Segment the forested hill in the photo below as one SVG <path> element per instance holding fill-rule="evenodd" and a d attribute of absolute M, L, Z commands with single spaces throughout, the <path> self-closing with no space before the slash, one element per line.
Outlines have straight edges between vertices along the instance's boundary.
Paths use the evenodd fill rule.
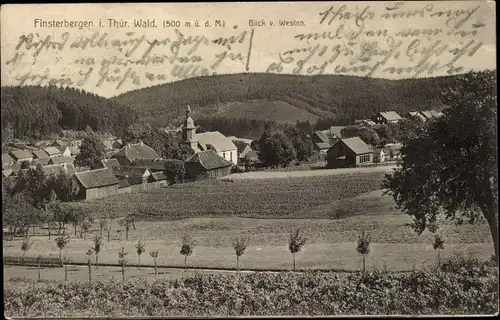
<path fill-rule="evenodd" d="M 81 90 L 69 88 L 25 86 L 21 87 L 1 87 L 1 110 L 2 132 L 7 125 L 12 127 L 14 137 L 25 137 L 36 138 L 55 133 L 59 133 L 61 129 L 84 130 L 89 126 L 94 130 L 105 131 L 120 134 L 129 125 L 138 119 L 137 112 L 114 101 Z"/>
<path fill-rule="evenodd" d="M 371 117 L 376 111 L 393 110 L 403 113 L 415 110 L 422 110 L 441 105 L 439 97 L 443 88 L 451 86 L 455 82 L 456 76 L 417 79 L 391 80 L 334 75 L 308 76 L 300 76 L 257 73 L 245 74 L 220 75 L 192 78 L 181 81 L 131 91 L 112 98 L 115 102 L 126 105 L 138 111 L 142 117 L 163 122 L 176 120 L 184 115 L 184 109 L 188 102 L 197 116 L 235 117 L 239 114 L 244 118 L 266 118 L 270 120 L 280 118 L 280 114 L 295 111 L 303 114 L 302 120 L 329 117 L 347 120 Z M 287 122 L 286 116 L 275 120 Z M 279 112 L 271 112 L 273 108 L 278 108 Z M 289 122 L 299 120 L 291 118 Z"/>

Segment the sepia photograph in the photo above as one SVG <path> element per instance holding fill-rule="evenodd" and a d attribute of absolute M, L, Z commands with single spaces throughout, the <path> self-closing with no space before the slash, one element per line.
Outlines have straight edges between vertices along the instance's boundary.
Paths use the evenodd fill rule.
<path fill-rule="evenodd" d="M 497 316 L 499 307 L 496 4 L 492 1 L 354 1 L 282 2 L 258 2 L 4 4 L 0 10 L 3 297 L 4 318 L 178 318 L 374 316 Z"/>

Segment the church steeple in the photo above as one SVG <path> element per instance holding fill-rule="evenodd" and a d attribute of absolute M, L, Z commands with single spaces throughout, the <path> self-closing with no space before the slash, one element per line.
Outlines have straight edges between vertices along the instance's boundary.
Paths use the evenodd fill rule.
<path fill-rule="evenodd" d="M 195 134 L 196 128 L 193 120 L 191 117 L 191 109 L 189 103 L 188 104 L 186 111 L 186 118 L 183 125 L 182 129 L 182 133 L 183 143 L 184 143 L 191 147 L 191 149 L 196 150 L 197 150 L 197 146 L 198 142 L 196 138 L 196 132 Z"/>

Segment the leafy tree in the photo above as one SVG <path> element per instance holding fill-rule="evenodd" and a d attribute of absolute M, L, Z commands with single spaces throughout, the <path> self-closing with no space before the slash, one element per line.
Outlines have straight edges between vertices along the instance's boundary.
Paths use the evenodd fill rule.
<path fill-rule="evenodd" d="M 183 182 L 186 172 L 185 166 L 183 161 L 175 159 L 173 159 L 165 162 L 165 173 L 167 177 L 169 184 L 174 184 L 179 182 Z"/>
<path fill-rule="evenodd" d="M 400 167 L 392 174 L 386 176 L 384 186 L 393 197 L 398 207 L 413 217 L 413 229 L 420 234 L 427 228 L 436 229 L 436 216 L 442 211 L 448 219 L 454 219 L 458 214 L 460 219 L 467 218 L 473 224 L 481 212 L 489 225 L 495 249 L 495 254 L 498 260 L 498 184 L 496 124 L 496 77 L 493 71 L 466 74 L 458 77 L 453 87 L 443 92 L 443 102 L 450 107 L 444 111 L 444 116 L 428 124 L 421 136 L 409 139 L 401 150 Z"/>
<path fill-rule="evenodd" d="M 136 252 L 138 256 L 138 260 L 139 270 L 141 266 L 140 257 L 146 250 L 146 244 L 141 242 L 140 239 L 139 239 L 137 244 L 135 245 L 136 249 Z"/>
<path fill-rule="evenodd" d="M 187 268 L 187 257 L 192 255 L 194 247 L 194 242 L 192 238 L 189 235 L 185 234 L 182 238 L 182 244 L 180 252 L 180 254 L 185 256 L 185 271 Z"/>
<path fill-rule="evenodd" d="M 118 253 L 118 263 L 120 264 L 121 268 L 122 275 L 122 279 L 123 285 L 125 282 L 125 267 L 127 262 L 126 257 L 128 253 L 124 249 L 124 247 L 122 247 L 120 251 Z"/>
<path fill-rule="evenodd" d="M 361 254 L 363 258 L 363 273 L 365 272 L 366 268 L 366 255 L 370 253 L 370 240 L 371 242 L 370 236 L 363 231 L 361 235 L 359 236 L 358 237 L 356 251 Z"/>
<path fill-rule="evenodd" d="M 66 235 L 61 235 L 55 239 L 56 245 L 58 247 L 59 251 L 59 259 L 61 259 L 61 254 L 63 249 L 66 247 L 70 240 L 70 237 Z"/>
<path fill-rule="evenodd" d="M 443 248 L 444 250 L 444 243 L 445 241 L 440 236 L 436 234 L 434 238 L 433 247 L 433 249 L 438 251 L 437 257 L 438 263 L 438 267 L 440 264 L 440 252 Z"/>
<path fill-rule="evenodd" d="M 107 231 L 107 238 L 108 244 L 110 241 L 110 235 L 112 228 L 112 224 L 114 220 L 115 220 L 117 216 L 116 213 L 112 212 L 108 214 L 109 224 Z"/>
<path fill-rule="evenodd" d="M 158 251 L 157 249 L 152 251 L 148 254 L 154 259 L 155 275 L 155 279 L 156 278 L 158 274 L 157 269 L 157 261 L 158 255 Z"/>
<path fill-rule="evenodd" d="M 237 261 L 237 271 L 239 274 L 239 259 L 244 253 L 247 247 L 248 247 L 249 241 L 247 238 L 241 237 L 240 237 L 233 239 L 232 245 L 234 250 L 235 250 L 235 253 Z"/>
<path fill-rule="evenodd" d="M 378 146 L 381 144 L 381 140 L 376 131 L 371 127 L 362 127 L 358 128 L 358 136 L 366 143 L 373 146 Z"/>
<path fill-rule="evenodd" d="M 294 147 L 297 161 L 300 162 L 307 161 L 312 156 L 313 150 L 313 146 L 312 139 L 302 130 L 295 127 L 287 129 L 284 133 L 288 138 L 293 146 Z"/>
<path fill-rule="evenodd" d="M 295 257 L 296 253 L 300 252 L 303 246 L 306 244 L 307 240 L 300 229 L 296 229 L 296 230 L 291 232 L 289 236 L 288 245 L 289 243 L 289 249 L 292 254 L 293 258 L 293 271 L 295 271 L 296 264 L 295 261 Z"/>
<path fill-rule="evenodd" d="M 93 237 L 93 245 L 92 249 L 96 256 L 95 259 L 96 268 L 98 268 L 98 257 L 103 245 L 102 237 L 97 235 Z"/>
<path fill-rule="evenodd" d="M 100 165 L 100 161 L 104 158 L 105 152 L 105 147 L 101 140 L 96 137 L 84 138 L 80 147 L 80 152 L 75 159 L 75 164 L 82 167 L 89 167 L 92 169 L 97 169 Z"/>
<path fill-rule="evenodd" d="M 22 242 L 21 247 L 22 252 L 23 250 L 22 261 L 23 263 L 24 261 L 25 255 L 27 251 L 29 251 L 33 244 L 33 241 L 30 242 L 28 237 L 25 237 Z"/>

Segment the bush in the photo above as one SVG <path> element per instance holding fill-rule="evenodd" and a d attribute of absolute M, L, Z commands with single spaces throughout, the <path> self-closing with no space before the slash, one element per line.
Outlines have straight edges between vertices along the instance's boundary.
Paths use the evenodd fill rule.
<path fill-rule="evenodd" d="M 396 274 L 377 270 L 372 272 L 351 274 L 340 280 L 338 274 L 330 273 L 310 272 L 298 274 L 289 272 L 275 273 L 256 273 L 240 275 L 232 274 L 198 274 L 178 280 L 158 280 L 151 284 L 144 280 L 129 280 L 123 285 L 113 280 L 104 282 L 72 282 L 61 284 L 50 283 L 33 285 L 31 281 L 10 283 L 5 284 L 4 297 L 5 309 L 8 316 L 27 317 L 55 315 L 59 317 L 108 316 L 207 316 L 312 315 L 399 314 L 492 314 L 498 311 L 498 274 L 493 271 L 467 273 L 450 271 L 435 270 L 429 271 L 421 270 L 403 274 Z"/>

